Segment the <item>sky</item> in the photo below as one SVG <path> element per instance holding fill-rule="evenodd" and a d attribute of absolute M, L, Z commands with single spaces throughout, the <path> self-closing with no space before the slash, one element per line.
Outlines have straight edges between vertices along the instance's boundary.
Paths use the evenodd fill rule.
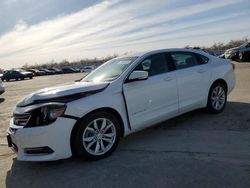
<path fill-rule="evenodd" d="M 86 58 L 101 58 L 108 55 L 119 54 L 123 54 L 127 52 L 138 52 L 157 49 L 191 46 L 209 46 L 215 43 L 222 42 L 227 42 L 233 39 L 241 39 L 244 37 L 250 37 L 250 0 L 177 0 L 108 0 L 104 1 L 98 0 L 44 0 L 40 1 L 34 0 L 0 0 L 0 68 L 6 69 L 23 66 L 24 64 L 28 64 L 32 65 L 64 60 L 74 61 Z"/>

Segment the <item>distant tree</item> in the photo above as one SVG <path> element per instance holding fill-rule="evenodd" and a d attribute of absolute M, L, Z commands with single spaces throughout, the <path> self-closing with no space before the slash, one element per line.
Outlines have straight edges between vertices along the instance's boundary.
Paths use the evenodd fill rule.
<path fill-rule="evenodd" d="M 248 37 L 244 37 L 244 38 L 236 40 L 232 40 L 227 43 L 223 43 L 219 42 L 218 43 L 214 43 L 212 46 L 208 47 L 196 46 L 202 49 L 204 49 L 209 52 L 212 52 L 218 55 L 219 54 L 221 54 L 225 52 L 225 50 L 232 48 L 237 47 L 241 45 L 246 42 L 250 41 L 250 39 Z M 189 47 L 188 45 L 185 47 Z"/>
<path fill-rule="evenodd" d="M 248 41 L 250 41 L 250 39 L 246 37 L 242 38 L 244 39 L 232 40 L 225 44 L 223 43 L 219 43 L 221 42 L 213 44 L 211 47 L 206 47 L 205 49 L 209 51 L 224 51 L 230 48 L 236 47 L 239 46 Z"/>
<path fill-rule="evenodd" d="M 70 62 L 66 59 L 62 60 L 61 62 L 57 62 L 53 60 L 50 61 L 50 62 L 43 64 L 39 64 L 29 65 L 26 63 L 22 68 L 27 70 L 28 69 L 40 69 L 45 68 L 58 67 L 56 68 L 68 67 L 81 68 L 87 65 L 95 65 L 97 66 L 109 60 L 118 56 L 118 54 L 112 54 L 114 55 L 107 56 L 99 59 L 97 58 L 89 59 L 87 58 Z"/>
<path fill-rule="evenodd" d="M 83 66 L 90 65 L 99 65 L 109 60 L 118 56 L 118 54 L 114 54 L 101 58 L 94 58 L 90 59 L 86 58 L 70 62 L 66 59 L 61 61 L 62 62 L 56 62 L 55 60 L 51 60 L 50 62 L 44 64 L 40 64 L 28 65 L 27 63 L 21 68 L 26 69 L 32 69 L 30 68 L 37 69 L 47 68 L 56 67 L 60 68 L 65 67 L 69 67 L 82 68 Z M 212 46 L 208 47 L 197 46 L 197 48 L 205 49 L 206 50 L 210 52 L 224 53 L 225 50 L 231 48 L 239 46 L 244 43 L 250 40 L 248 37 L 244 37 L 244 38 L 236 40 L 232 40 L 227 43 L 220 43 L 222 42 L 214 43 Z M 186 48 L 188 48 L 191 46 L 187 45 L 186 44 Z M 0 68 L 0 72 L 3 72 L 2 68 L 1 70 Z"/>

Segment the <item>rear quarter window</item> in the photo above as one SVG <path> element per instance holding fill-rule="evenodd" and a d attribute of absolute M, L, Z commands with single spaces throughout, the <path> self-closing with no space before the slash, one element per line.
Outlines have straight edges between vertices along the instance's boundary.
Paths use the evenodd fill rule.
<path fill-rule="evenodd" d="M 193 67 L 199 65 L 199 63 L 195 55 L 196 54 L 194 54 L 190 52 L 170 52 L 170 55 L 172 59 L 177 70 L 186 68 Z"/>
<path fill-rule="evenodd" d="M 196 59 L 197 57 L 198 62 L 200 65 L 208 63 L 209 59 L 209 58 L 203 55 L 199 54 L 196 54 L 195 52 Z"/>

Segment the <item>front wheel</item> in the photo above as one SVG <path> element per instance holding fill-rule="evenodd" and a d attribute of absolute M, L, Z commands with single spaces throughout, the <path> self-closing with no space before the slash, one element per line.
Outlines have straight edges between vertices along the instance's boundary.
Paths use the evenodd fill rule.
<path fill-rule="evenodd" d="M 244 54 L 245 53 L 241 52 L 239 54 L 239 60 L 240 62 L 244 62 L 245 60 Z"/>
<path fill-rule="evenodd" d="M 121 131 L 119 122 L 115 116 L 109 113 L 103 112 L 98 112 L 93 114 L 89 115 L 83 119 L 79 126 L 74 139 L 74 150 L 78 156 L 84 158 L 88 160 L 96 160 L 101 159 L 110 155 L 116 148 L 120 139 Z"/>
<path fill-rule="evenodd" d="M 227 100 L 227 93 L 226 89 L 224 85 L 220 83 L 214 83 L 210 89 L 208 97 L 207 106 L 207 110 L 212 113 L 217 113 L 221 112 L 224 108 L 226 104 Z"/>

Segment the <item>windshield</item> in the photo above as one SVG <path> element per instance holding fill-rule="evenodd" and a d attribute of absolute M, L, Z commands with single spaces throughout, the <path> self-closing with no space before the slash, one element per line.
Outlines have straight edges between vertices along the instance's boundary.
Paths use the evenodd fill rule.
<path fill-rule="evenodd" d="M 248 45 L 247 41 L 246 43 L 244 43 L 239 47 L 247 47 Z"/>
<path fill-rule="evenodd" d="M 15 69 L 16 71 L 21 72 L 28 72 L 26 70 L 22 69 Z"/>
<path fill-rule="evenodd" d="M 81 80 L 83 82 L 99 82 L 112 81 L 118 78 L 127 68 L 132 62 L 136 60 L 137 57 L 125 57 L 123 58 L 118 58 L 112 59 L 108 61 L 103 65 L 98 68 L 94 71 L 92 72 Z"/>

